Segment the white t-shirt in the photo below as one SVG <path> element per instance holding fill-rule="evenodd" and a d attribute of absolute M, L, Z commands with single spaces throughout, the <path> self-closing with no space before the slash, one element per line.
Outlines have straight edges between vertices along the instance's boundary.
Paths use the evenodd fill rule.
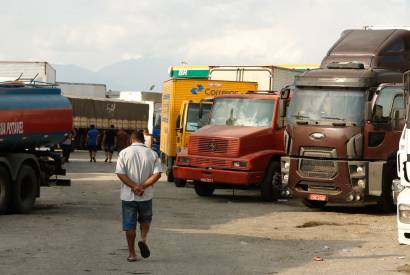
<path fill-rule="evenodd" d="M 159 158 L 155 152 L 141 143 L 135 143 L 119 152 L 115 173 L 118 174 L 125 174 L 134 182 L 141 184 L 153 174 L 161 172 L 161 163 Z M 121 200 L 126 201 L 145 201 L 153 199 L 153 187 L 151 186 L 145 189 L 143 196 L 139 196 L 134 193 L 130 187 L 122 183 L 121 188 Z"/>

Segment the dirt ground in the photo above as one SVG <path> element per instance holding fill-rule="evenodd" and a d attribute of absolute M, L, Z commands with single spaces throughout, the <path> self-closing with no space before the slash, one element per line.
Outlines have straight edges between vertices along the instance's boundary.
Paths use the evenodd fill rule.
<path fill-rule="evenodd" d="M 323 211 L 314 211 L 306 208 L 296 200 L 268 203 L 260 202 L 258 191 L 235 191 L 234 197 L 232 190 L 217 190 L 215 196 L 208 198 L 197 197 L 192 188 L 177 188 L 162 179 L 155 187 L 153 228 L 148 239 L 152 257 L 132 263 L 126 262 L 127 250 L 121 226 L 119 191 L 120 184 L 113 173 L 115 164 L 104 163 L 102 152 L 97 157 L 97 163 L 89 163 L 85 152 L 77 152 L 72 155 L 72 160 L 66 167 L 72 180 L 72 186 L 42 188 L 42 195 L 31 214 L 0 216 L 0 274 L 243 274 L 410 274 L 410 247 L 398 245 L 395 214 L 387 215 L 374 212 L 371 208 L 362 209 L 330 207 Z M 324 261 L 313 261 L 314 256 L 320 256 Z"/>

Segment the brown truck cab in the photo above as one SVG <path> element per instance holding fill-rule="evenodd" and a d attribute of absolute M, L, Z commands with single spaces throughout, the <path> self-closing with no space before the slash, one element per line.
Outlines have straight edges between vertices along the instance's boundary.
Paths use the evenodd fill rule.
<path fill-rule="evenodd" d="M 410 67 L 410 32 L 403 30 L 350 30 L 344 32 L 323 60 L 320 69 L 308 71 L 295 78 L 295 90 L 287 114 L 287 125 L 285 133 L 285 146 L 287 156 L 281 159 L 282 179 L 283 184 L 288 187 L 293 195 L 301 198 L 308 207 L 322 207 L 328 202 L 365 204 L 366 203 L 378 203 L 385 211 L 392 208 L 391 184 L 396 175 L 396 163 L 395 158 L 404 121 L 405 108 L 401 83 L 403 71 Z"/>
<path fill-rule="evenodd" d="M 209 125 L 202 128 L 192 134 L 189 143 L 188 152 L 177 155 L 176 164 L 173 169 L 174 175 L 177 180 L 193 180 L 196 193 L 200 196 L 211 196 L 216 188 L 260 188 L 262 198 L 267 201 L 272 201 L 277 199 L 281 192 L 280 171 L 280 157 L 284 155 L 284 111 L 287 105 L 287 100 L 281 100 L 278 92 L 252 92 L 245 94 L 227 95 L 216 97 L 210 115 Z"/>

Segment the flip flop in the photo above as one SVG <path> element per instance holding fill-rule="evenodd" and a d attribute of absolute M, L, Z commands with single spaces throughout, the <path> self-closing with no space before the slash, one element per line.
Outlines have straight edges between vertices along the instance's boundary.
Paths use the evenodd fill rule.
<path fill-rule="evenodd" d="M 129 262 L 133 262 L 137 261 L 137 258 L 135 257 L 128 257 L 127 260 Z"/>
<path fill-rule="evenodd" d="M 148 258 L 150 255 L 150 251 L 146 243 L 142 241 L 139 241 L 138 244 L 139 250 L 140 248 L 141 256 L 144 258 Z"/>

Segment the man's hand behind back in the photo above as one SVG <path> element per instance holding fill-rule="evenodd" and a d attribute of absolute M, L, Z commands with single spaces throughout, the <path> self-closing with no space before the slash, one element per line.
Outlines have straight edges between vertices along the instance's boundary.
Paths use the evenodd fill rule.
<path fill-rule="evenodd" d="M 132 189 L 132 190 L 136 195 L 141 196 L 144 194 L 144 190 L 142 184 L 139 184 L 135 185 Z"/>

